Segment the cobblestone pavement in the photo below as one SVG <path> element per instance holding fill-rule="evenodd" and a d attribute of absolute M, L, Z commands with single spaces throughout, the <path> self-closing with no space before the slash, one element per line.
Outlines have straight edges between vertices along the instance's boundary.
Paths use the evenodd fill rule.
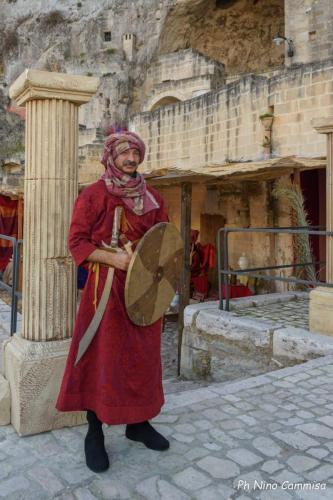
<path fill-rule="evenodd" d="M 283 500 L 293 498 L 310 500 L 333 499 L 333 355 L 299 365 L 240 381 L 224 383 L 168 395 L 161 415 L 155 419 L 156 428 L 170 439 L 170 450 L 160 453 L 146 449 L 143 445 L 129 441 L 124 436 L 124 426 L 105 427 L 106 444 L 111 460 L 110 470 L 103 474 L 94 474 L 87 469 L 84 462 L 83 443 L 86 426 L 52 431 L 41 435 L 19 438 L 11 426 L 0 427 L 0 498 L 32 500 L 58 498 L 64 500 L 121 499 L 176 500 L 271 499 Z M 314 484 L 323 489 L 311 490 Z"/>
<path fill-rule="evenodd" d="M 248 316 L 265 320 L 276 321 L 281 325 L 286 327 L 289 326 L 293 326 L 299 328 L 309 329 L 309 298 L 297 298 L 299 299 L 286 302 L 263 305 L 259 305 L 255 307 L 248 307 L 233 311 L 233 314 L 240 316 Z"/>

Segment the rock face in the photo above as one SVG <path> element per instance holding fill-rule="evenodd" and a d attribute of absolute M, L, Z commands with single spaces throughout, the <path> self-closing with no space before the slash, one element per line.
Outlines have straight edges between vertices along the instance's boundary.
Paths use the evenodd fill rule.
<path fill-rule="evenodd" d="M 0 163 L 5 159 L 22 156 L 24 149 L 24 128 L 22 119 L 14 112 L 8 112 L 9 100 L 7 96 L 8 89 L 0 81 L 0 156 Z"/>
<path fill-rule="evenodd" d="M 2 48 L 0 52 L 4 80 L 8 87 L 25 68 L 31 68 L 100 77 L 101 81 L 99 90 L 93 101 L 80 112 L 80 122 L 88 128 L 104 127 L 113 123 L 123 123 L 127 118 L 133 97 L 133 85 L 140 87 L 144 80 L 146 68 L 157 49 L 161 27 L 171 2 L 167 0 L 141 0 L 134 2 L 127 0 L 102 0 L 97 3 L 91 0 L 84 0 L 80 3 L 76 0 L 63 1 L 47 0 L 42 2 L 35 0 L 26 1 L 18 0 L 9 2 L 2 0 L 0 4 L 2 15 L 0 26 L 3 37 Z"/>
<path fill-rule="evenodd" d="M 47 0 L 0 0 L 1 15 L 0 28 L 3 35 L 0 53 L 0 69 L 3 73 L 4 82 L 8 87 L 26 67 L 46 70 L 98 76 L 101 82 L 99 90 L 94 99 L 80 110 L 80 123 L 88 129 L 104 128 L 111 124 L 126 122 L 130 113 L 142 110 L 142 104 L 146 97 L 144 84 L 147 69 L 154 58 L 160 54 L 190 47 L 225 64 L 228 71 L 263 69 L 281 62 L 282 49 L 273 48 L 271 36 L 283 23 L 283 0 L 262 0 L 258 3 L 251 0 L 239 0 L 223 2 L 214 0 L 139 0 L 135 2 L 128 0 L 102 0 L 97 3 L 92 0 L 69 0 L 65 1 Z"/>
<path fill-rule="evenodd" d="M 179 1 L 169 12 L 165 22 L 161 36 L 160 51 L 166 53 L 190 47 L 214 59 L 224 63 L 228 73 L 256 71 L 264 71 L 271 67 L 283 64 L 283 51 L 279 48 L 274 46 L 272 39 L 284 27 L 284 0 L 231 0 L 227 1 L 211 0 L 194 0 L 190 1 Z"/>

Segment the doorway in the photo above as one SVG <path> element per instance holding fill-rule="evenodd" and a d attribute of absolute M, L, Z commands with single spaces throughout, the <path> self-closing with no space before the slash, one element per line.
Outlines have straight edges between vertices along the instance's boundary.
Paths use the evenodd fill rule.
<path fill-rule="evenodd" d="M 308 214 L 309 222 L 311 226 L 319 226 L 323 229 L 326 229 L 326 169 L 313 169 L 315 170 L 303 171 L 300 175 L 300 183 L 305 202 L 305 208 Z M 326 262 L 326 242 L 324 237 L 311 236 L 310 239 L 313 255 L 315 262 Z M 325 264 L 317 264 L 316 269 L 320 280 L 325 280 Z"/>

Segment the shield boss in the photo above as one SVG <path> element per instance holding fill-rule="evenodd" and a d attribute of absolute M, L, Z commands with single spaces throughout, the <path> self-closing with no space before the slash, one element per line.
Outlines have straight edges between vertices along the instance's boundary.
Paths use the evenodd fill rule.
<path fill-rule="evenodd" d="M 139 326 L 147 326 L 160 319 L 167 310 L 175 293 L 183 262 L 183 242 L 179 232 L 174 224 L 165 222 L 154 225 L 140 240 L 133 254 L 127 273 L 125 288 L 125 303 L 128 315 L 132 322 Z"/>

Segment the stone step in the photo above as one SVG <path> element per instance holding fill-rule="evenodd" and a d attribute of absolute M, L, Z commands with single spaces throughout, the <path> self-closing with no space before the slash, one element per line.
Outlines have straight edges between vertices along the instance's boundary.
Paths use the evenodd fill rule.
<path fill-rule="evenodd" d="M 208 386 L 211 382 L 206 381 L 202 380 L 203 381 L 195 380 L 186 380 L 179 378 L 176 377 L 163 380 L 163 385 L 165 394 L 169 394 L 183 392 Z"/>

